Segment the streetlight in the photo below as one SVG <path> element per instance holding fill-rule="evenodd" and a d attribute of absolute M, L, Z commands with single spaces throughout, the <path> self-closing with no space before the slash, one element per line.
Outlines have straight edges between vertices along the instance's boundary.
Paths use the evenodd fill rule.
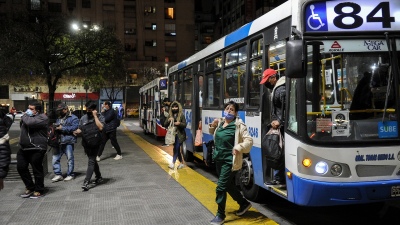
<path fill-rule="evenodd" d="M 165 75 L 168 76 L 168 64 L 166 62 L 165 67 Z"/>

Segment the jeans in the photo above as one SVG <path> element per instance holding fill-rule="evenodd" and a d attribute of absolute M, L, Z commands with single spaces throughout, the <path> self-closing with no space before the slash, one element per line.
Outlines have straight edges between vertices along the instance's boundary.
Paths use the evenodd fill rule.
<path fill-rule="evenodd" d="M 73 155 L 74 149 L 74 145 L 72 144 L 61 144 L 59 148 L 55 148 L 54 147 L 52 160 L 53 170 L 56 175 L 62 175 L 61 166 L 60 161 L 63 154 L 67 156 L 68 163 L 66 164 L 68 165 L 67 176 L 74 176 L 74 153 Z"/>
<path fill-rule="evenodd" d="M 104 131 L 103 136 L 103 140 L 102 145 L 101 143 L 98 153 L 99 158 L 102 154 L 105 146 L 108 140 L 110 139 L 111 141 L 112 146 L 114 147 L 117 152 L 118 155 L 121 155 L 121 150 L 116 138 L 116 130 L 114 130 L 114 131 L 106 133 Z"/>
<path fill-rule="evenodd" d="M 21 178 L 25 185 L 26 189 L 42 193 L 44 192 L 44 181 L 43 160 L 46 150 L 25 150 L 20 149 L 17 154 L 17 170 Z M 29 171 L 29 164 L 31 165 L 34 178 L 33 182 L 31 175 Z"/>
<path fill-rule="evenodd" d="M 172 163 L 174 163 L 174 165 L 177 159 L 178 158 L 181 163 L 183 162 L 182 157 L 181 151 L 180 150 L 181 144 L 179 143 L 179 139 L 177 134 L 175 137 L 175 141 L 173 151 L 173 158 Z"/>

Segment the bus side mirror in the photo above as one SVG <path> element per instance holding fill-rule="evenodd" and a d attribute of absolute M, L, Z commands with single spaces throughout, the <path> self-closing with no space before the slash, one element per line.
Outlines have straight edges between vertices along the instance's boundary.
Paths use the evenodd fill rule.
<path fill-rule="evenodd" d="M 302 78 L 306 77 L 306 75 L 303 71 L 304 60 L 303 51 L 303 44 L 302 40 L 291 40 L 287 42 L 286 47 L 286 68 L 285 75 L 289 78 Z"/>

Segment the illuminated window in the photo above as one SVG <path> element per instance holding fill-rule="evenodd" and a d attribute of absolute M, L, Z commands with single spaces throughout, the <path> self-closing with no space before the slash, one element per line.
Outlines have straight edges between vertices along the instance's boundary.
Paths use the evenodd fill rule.
<path fill-rule="evenodd" d="M 165 8 L 165 19 L 170 19 L 175 20 L 175 12 L 174 8 Z"/>

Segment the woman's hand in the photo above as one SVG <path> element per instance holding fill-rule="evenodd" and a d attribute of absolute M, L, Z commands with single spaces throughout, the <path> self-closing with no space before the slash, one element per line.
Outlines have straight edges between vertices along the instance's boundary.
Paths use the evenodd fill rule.
<path fill-rule="evenodd" d="M 171 117 L 167 120 L 171 122 L 172 120 L 173 122 L 173 117 L 172 119 Z"/>
<path fill-rule="evenodd" d="M 218 125 L 219 120 L 218 119 L 214 119 L 214 120 L 211 125 L 213 127 L 217 127 Z"/>
<path fill-rule="evenodd" d="M 180 122 L 174 122 L 174 125 L 179 126 L 180 124 Z"/>

